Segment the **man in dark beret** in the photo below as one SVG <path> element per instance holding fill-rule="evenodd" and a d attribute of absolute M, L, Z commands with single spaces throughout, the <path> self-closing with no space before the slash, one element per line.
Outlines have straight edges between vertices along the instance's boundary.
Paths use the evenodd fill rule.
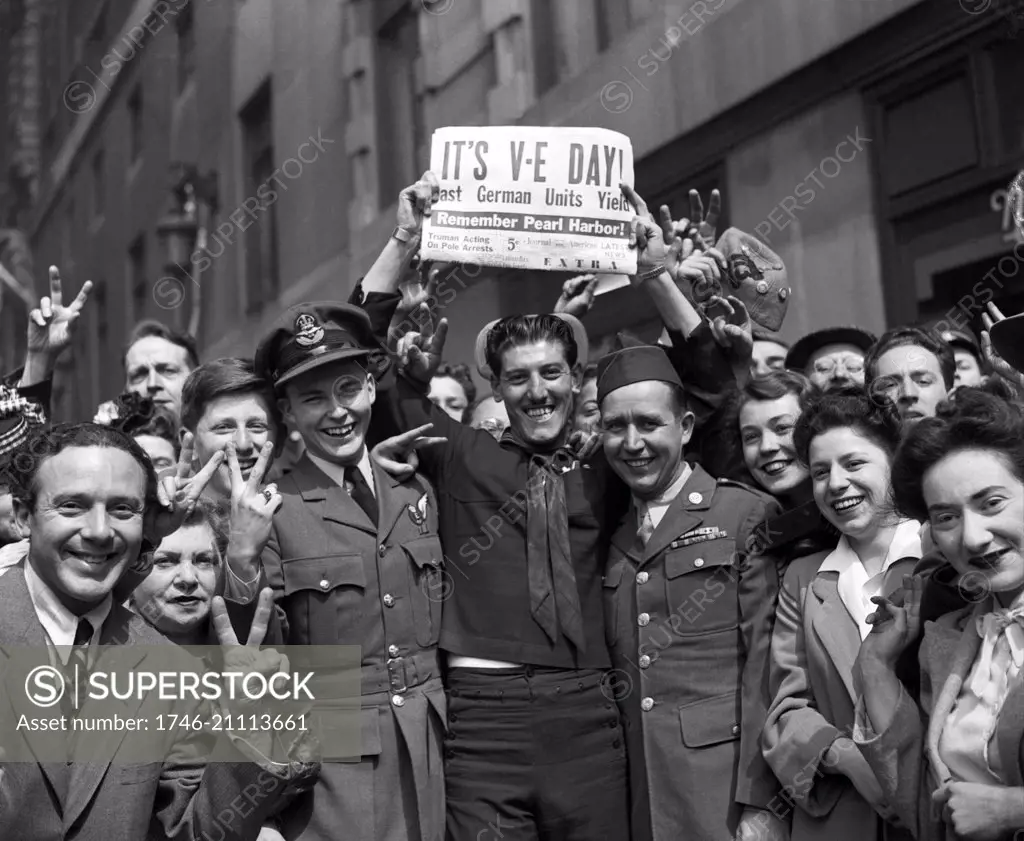
<path fill-rule="evenodd" d="M 286 641 L 292 645 L 329 646 L 347 645 L 361 647 L 361 697 L 341 700 L 361 710 L 361 757 L 325 756 L 320 779 L 311 793 L 301 797 L 277 818 L 287 841 L 319 841 L 337 836 L 340 826 L 353 841 L 436 839 L 444 834 L 444 784 L 442 754 L 445 708 L 438 653 L 442 599 L 442 553 L 437 531 L 437 507 L 428 484 L 417 474 L 395 479 L 371 464 L 365 438 L 380 385 L 390 375 L 390 361 L 374 342 L 368 313 L 353 305 L 325 302 L 300 304 L 286 311 L 257 347 L 255 371 L 275 386 L 283 418 L 301 434 L 306 452 L 279 484 L 282 502 L 261 555 L 262 569 L 287 620 Z M 318 667 L 318 679 L 326 679 L 331 668 L 330 657 Z M 261 573 L 258 568 L 247 571 L 255 582 Z"/>
<path fill-rule="evenodd" d="M 682 826 L 696 838 L 785 838 L 783 823 L 768 810 L 778 803 L 778 783 L 761 756 L 760 739 L 768 702 L 765 692 L 772 622 L 778 586 L 775 564 L 750 552 L 755 526 L 779 510 L 772 498 L 730 480 L 717 480 L 682 458 L 694 422 L 679 376 L 662 348 L 621 339 L 618 348 L 600 360 L 597 377 L 605 458 L 632 493 L 632 505 L 613 538 L 604 584 L 607 632 L 616 671 L 626 689 L 617 695 L 625 719 L 632 798 L 633 839 L 677 839 Z"/>

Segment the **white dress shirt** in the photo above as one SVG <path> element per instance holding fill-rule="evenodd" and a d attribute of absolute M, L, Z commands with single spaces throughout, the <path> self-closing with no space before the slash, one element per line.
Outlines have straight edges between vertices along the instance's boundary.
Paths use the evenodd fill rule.
<path fill-rule="evenodd" d="M 905 558 L 921 559 L 922 553 L 920 535 L 921 527 L 917 521 L 905 520 L 897 526 L 881 569 L 876 575 L 869 577 L 862 563 L 845 536 L 841 538 L 835 550 L 826 557 L 819 569 L 819 573 L 838 572 L 838 593 L 848 612 L 860 629 L 862 640 L 870 633 L 872 626 L 866 622 L 866 617 L 875 610 L 875 605 L 870 601 L 871 597 L 881 595 L 886 573 L 895 561 Z"/>
<path fill-rule="evenodd" d="M 315 466 L 342 488 L 348 490 L 345 480 L 345 466 L 329 462 L 307 451 L 307 454 Z M 368 449 L 364 447 L 362 456 L 357 466 L 374 496 L 376 498 L 376 491 L 373 473 Z"/>
<path fill-rule="evenodd" d="M 101 628 L 111 609 L 113 599 L 110 594 L 98 605 L 83 616 L 76 616 L 64 606 L 50 588 L 37 574 L 30 563 L 26 562 L 24 568 L 27 589 L 37 616 L 47 635 L 52 648 L 63 665 L 67 665 L 74 642 L 78 625 L 80 619 L 88 619 L 93 629 L 90 647 L 98 644 Z"/>

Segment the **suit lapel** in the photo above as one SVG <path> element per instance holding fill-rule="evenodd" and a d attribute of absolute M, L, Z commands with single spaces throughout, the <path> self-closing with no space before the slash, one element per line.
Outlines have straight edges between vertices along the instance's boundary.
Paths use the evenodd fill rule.
<path fill-rule="evenodd" d="M 687 532 L 701 525 L 706 511 L 710 508 L 717 485 L 715 480 L 698 465 L 693 467 L 689 477 L 676 497 L 672 502 L 648 542 L 644 552 L 643 563 L 647 563 L 663 551 L 675 540 Z"/>
<path fill-rule="evenodd" d="M 32 668 L 50 664 L 50 654 L 46 634 L 37 616 L 25 582 L 23 562 L 8 571 L 0 580 L 0 602 L 4 607 L 0 614 L 0 644 L 6 651 L 0 652 L 0 659 L 4 664 L 3 670 L 6 696 L 10 700 L 15 720 L 12 725 L 25 716 L 30 720 L 45 717 L 60 717 L 60 706 L 47 709 L 41 708 L 29 700 L 26 690 L 26 678 Z M 69 732 L 22 730 L 23 737 L 28 747 L 54 791 L 62 794 L 66 791 L 67 777 L 67 764 L 58 758 L 66 754 Z M 21 761 L 29 761 L 29 756 L 18 756 Z"/>
<path fill-rule="evenodd" d="M 305 454 L 296 465 L 291 474 L 304 501 L 308 503 L 319 503 L 321 519 L 376 534 L 377 526 L 352 498 L 347 491 L 315 466 Z"/>
<path fill-rule="evenodd" d="M 73 734 L 76 761 L 72 768 L 64 820 L 65 831 L 70 829 L 94 796 L 103 779 L 127 732 L 122 730 L 113 732 L 99 731 L 90 732 L 80 731 Z M 134 614 L 116 603 L 101 630 L 100 639 L 100 653 L 90 671 L 115 672 L 121 680 L 133 672 L 146 655 L 145 647 L 134 646 L 130 628 Z M 85 721 L 112 718 L 117 715 L 124 719 L 136 717 L 141 701 L 136 691 L 126 700 L 109 697 L 103 701 L 85 702 L 80 717 Z M 155 737 L 150 736 L 152 744 L 159 744 Z"/>
<path fill-rule="evenodd" d="M 859 651 L 861 640 L 859 629 L 842 602 L 838 592 L 837 577 L 831 574 L 816 576 L 811 585 L 812 596 L 818 601 L 818 608 L 812 619 L 812 626 L 844 683 L 852 703 L 856 702 L 856 694 L 853 684 L 853 667 Z"/>
<path fill-rule="evenodd" d="M 633 563 L 638 565 L 641 561 L 643 554 L 643 548 L 638 538 L 638 531 L 637 512 L 635 504 L 631 503 L 620 524 L 612 536 L 611 543 L 624 555 L 630 558 Z"/>

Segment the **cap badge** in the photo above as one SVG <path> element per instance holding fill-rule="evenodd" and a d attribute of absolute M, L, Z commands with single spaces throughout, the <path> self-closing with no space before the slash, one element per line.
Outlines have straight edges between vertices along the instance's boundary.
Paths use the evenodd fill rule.
<path fill-rule="evenodd" d="M 296 318 L 295 327 L 296 333 L 295 342 L 304 347 L 309 347 L 317 344 L 323 340 L 324 336 L 324 331 L 323 327 L 318 325 L 315 318 L 311 315 L 307 313 L 303 313 Z"/>

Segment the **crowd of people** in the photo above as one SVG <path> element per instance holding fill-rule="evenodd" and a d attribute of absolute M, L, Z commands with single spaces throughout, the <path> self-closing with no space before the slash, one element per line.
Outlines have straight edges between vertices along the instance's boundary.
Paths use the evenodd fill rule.
<path fill-rule="evenodd" d="M 550 313 L 511 315 L 481 327 L 471 365 L 443 358 L 448 323 L 438 312 L 437 281 L 464 268 L 418 260 L 417 243 L 440 187 L 431 172 L 399 195 L 396 231 L 346 300 L 301 303 L 283 312 L 249 357 L 202 361 L 194 340 L 153 321 L 138 324 L 124 353 L 125 391 L 87 422 L 48 425 L 50 377 L 89 301 L 89 282 L 67 306 L 58 269 L 29 321 L 27 363 L 0 386 L 5 487 L 0 503 L 0 646 L 43 645 L 56 665 L 93 667 L 106 646 L 150 646 L 221 646 L 223 664 L 268 675 L 289 668 L 274 646 L 316 646 L 319 672 L 342 669 L 330 651 L 358 646 L 359 696 L 313 702 L 356 709 L 359 755 L 344 755 L 313 729 L 289 740 L 244 726 L 230 736 L 230 761 L 209 761 L 211 733 L 172 733 L 163 756 L 129 762 L 115 740 L 103 761 L 83 761 L 68 733 L 68 762 L 42 759 L 36 734 L 6 725 L 0 745 L 0 839 L 253 841 L 563 839 L 567 841 L 1011 839 L 1024 823 L 1024 316 L 1006 318 L 989 299 L 979 342 L 967 322 L 895 327 L 879 337 L 855 325 L 824 326 L 789 345 L 777 336 L 792 296 L 783 263 L 766 244 L 739 230 L 715 231 L 721 198 L 691 195 L 690 219 L 653 214 L 630 186 L 621 189 L 635 211 L 630 238 L 639 265 L 629 294 L 650 296 L 665 329 L 655 345 L 623 332 L 598 359 L 584 326 L 598 279 L 586 275 L 566 281 Z M 7 680 L 0 722 L 17 720 L 20 687 Z"/>

